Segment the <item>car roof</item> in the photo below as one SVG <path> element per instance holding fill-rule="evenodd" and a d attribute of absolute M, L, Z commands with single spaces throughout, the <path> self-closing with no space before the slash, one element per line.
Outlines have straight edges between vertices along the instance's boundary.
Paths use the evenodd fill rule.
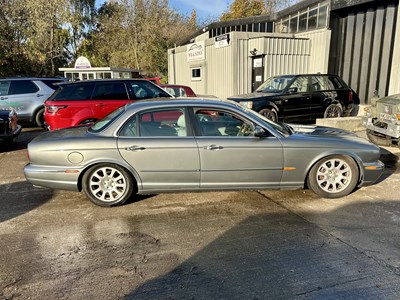
<path fill-rule="evenodd" d="M 149 108 L 156 107 L 161 108 L 181 106 L 219 106 L 232 107 L 230 108 L 237 107 L 242 107 L 240 104 L 234 101 L 222 99 L 218 99 L 212 98 L 214 99 L 200 98 L 191 98 L 181 97 L 179 98 L 157 98 L 142 100 L 134 102 L 129 103 L 125 106 L 127 111 L 134 110 L 134 111 L 138 110 L 142 110 L 144 108 Z"/>
<path fill-rule="evenodd" d="M 149 82 L 153 84 L 155 84 L 150 81 L 145 79 L 139 78 L 130 78 L 126 79 L 122 78 L 118 79 L 116 78 L 114 78 L 110 79 L 97 79 L 89 80 L 75 81 L 65 82 L 61 84 L 75 85 L 89 83 L 93 83 L 112 82 L 137 82 L 141 81 L 142 82 Z"/>
<path fill-rule="evenodd" d="M 1 77 L 0 80 L 62 80 L 66 81 L 70 79 L 69 78 L 63 77 Z"/>

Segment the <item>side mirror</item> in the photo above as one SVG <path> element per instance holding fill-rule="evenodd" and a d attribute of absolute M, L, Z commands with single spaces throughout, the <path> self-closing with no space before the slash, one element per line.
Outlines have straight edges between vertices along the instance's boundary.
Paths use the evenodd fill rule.
<path fill-rule="evenodd" d="M 288 89 L 287 92 L 289 94 L 299 93 L 298 92 L 298 87 L 292 87 Z"/>
<path fill-rule="evenodd" d="M 256 126 L 254 132 L 254 136 L 257 137 L 261 138 L 264 137 L 265 133 L 265 130 L 259 126 Z"/>

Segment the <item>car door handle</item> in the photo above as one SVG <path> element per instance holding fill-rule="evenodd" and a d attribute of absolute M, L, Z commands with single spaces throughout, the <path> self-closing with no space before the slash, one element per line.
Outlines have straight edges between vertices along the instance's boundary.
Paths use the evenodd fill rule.
<path fill-rule="evenodd" d="M 205 146 L 204 149 L 207 150 L 220 150 L 224 148 L 222 146 L 212 145 L 208 145 L 210 146 Z"/>
<path fill-rule="evenodd" d="M 125 150 L 132 151 L 142 151 L 146 149 L 145 147 L 135 146 L 129 146 L 131 147 L 126 147 Z"/>
<path fill-rule="evenodd" d="M 98 103 L 100 104 L 95 104 L 96 107 L 102 107 L 106 105 L 103 103 Z"/>
<path fill-rule="evenodd" d="M 38 94 L 35 96 L 40 97 L 44 96 L 42 95 L 44 94 Z"/>
<path fill-rule="evenodd" d="M 0 100 L 7 100 L 9 98 L 5 97 L 0 97 Z"/>

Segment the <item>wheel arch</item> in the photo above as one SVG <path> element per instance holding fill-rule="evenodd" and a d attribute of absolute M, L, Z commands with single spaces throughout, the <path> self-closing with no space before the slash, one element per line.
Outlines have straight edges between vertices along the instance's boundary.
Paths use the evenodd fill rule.
<path fill-rule="evenodd" d="M 36 120 L 36 116 L 38 112 L 42 109 L 46 109 L 45 108 L 44 104 L 41 105 L 35 108 L 30 119 L 30 123 L 31 122 L 35 123 Z"/>
<path fill-rule="evenodd" d="M 257 112 L 259 112 L 264 109 L 275 109 L 278 114 L 280 112 L 279 108 L 275 103 L 271 101 L 268 101 L 264 103 L 258 107 Z"/>
<path fill-rule="evenodd" d="M 142 189 L 142 182 L 140 177 L 136 170 L 126 163 L 120 161 L 112 160 L 97 160 L 99 161 L 94 161 L 84 167 L 84 168 L 80 173 L 78 179 L 78 190 L 82 192 L 82 184 L 83 178 L 86 172 L 92 167 L 99 164 L 112 164 L 117 165 L 123 168 L 131 175 L 133 180 L 135 181 L 136 191 L 136 192 Z"/>
<path fill-rule="evenodd" d="M 359 176 L 357 186 L 361 183 L 364 176 L 364 170 L 362 161 L 360 157 L 355 153 L 350 151 L 342 150 L 340 151 L 337 150 L 333 151 L 329 151 L 322 153 L 314 158 L 307 167 L 304 176 L 303 180 L 304 188 L 308 188 L 307 179 L 311 170 L 318 161 L 329 156 L 338 155 L 345 156 L 349 157 L 354 160 L 357 166 L 359 172 Z"/>

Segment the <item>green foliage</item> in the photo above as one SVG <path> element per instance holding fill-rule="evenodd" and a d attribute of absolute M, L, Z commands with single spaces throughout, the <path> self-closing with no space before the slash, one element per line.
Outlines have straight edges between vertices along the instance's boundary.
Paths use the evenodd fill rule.
<path fill-rule="evenodd" d="M 56 75 L 59 68 L 74 64 L 77 57 L 83 55 L 89 58 L 93 66 L 107 66 L 132 68 L 160 76 L 167 73 L 167 49 L 172 48 L 177 41 L 193 33 L 197 28 L 195 10 L 189 19 L 171 10 L 168 5 L 168 0 L 115 0 L 107 2 L 96 11 L 94 0 L 0 0 L 0 67 L 0 76 L 33 76 Z"/>

